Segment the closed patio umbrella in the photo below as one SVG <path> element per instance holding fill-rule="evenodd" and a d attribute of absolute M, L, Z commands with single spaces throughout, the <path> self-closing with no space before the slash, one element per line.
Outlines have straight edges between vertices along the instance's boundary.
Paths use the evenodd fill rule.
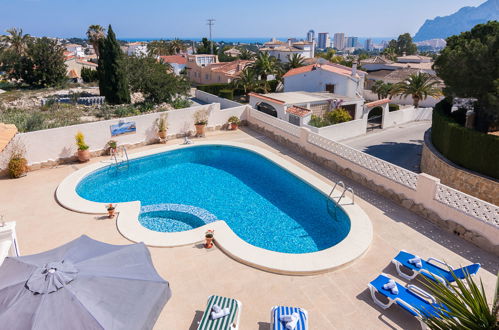
<path fill-rule="evenodd" d="M 168 282 L 162 279 L 155 270 L 148 249 L 143 243 L 121 246 L 107 244 L 92 239 L 84 235 L 62 246 L 43 253 L 27 256 L 6 258 L 0 269 L 0 329 L 73 329 L 152 329 L 163 307 L 171 296 L 171 292 Z"/>

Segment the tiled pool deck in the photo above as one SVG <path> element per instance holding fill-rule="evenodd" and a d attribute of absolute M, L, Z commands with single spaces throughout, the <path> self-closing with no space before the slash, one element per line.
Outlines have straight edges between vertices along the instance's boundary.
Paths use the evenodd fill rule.
<path fill-rule="evenodd" d="M 243 303 L 240 329 L 268 329 L 271 307 L 279 304 L 303 307 L 309 311 L 311 329 L 418 329 L 419 323 L 396 306 L 384 312 L 374 305 L 367 290 L 367 283 L 381 272 L 390 274 L 403 283 L 390 263 L 391 258 L 402 248 L 424 257 L 432 256 L 456 265 L 479 261 L 483 266 L 479 273 L 490 296 L 493 292 L 499 264 L 499 258 L 485 252 L 463 240 L 439 229 L 432 224 L 381 196 L 325 169 L 278 145 L 268 138 L 248 129 L 235 132 L 212 132 L 205 140 L 230 140 L 255 145 L 276 153 L 326 182 L 342 180 L 356 191 L 356 201 L 370 217 L 374 227 L 374 237 L 371 246 L 365 255 L 344 268 L 323 274 L 303 277 L 278 275 L 251 268 L 233 260 L 217 249 L 205 250 L 200 244 L 173 248 L 150 248 L 154 264 L 161 275 L 170 282 L 173 296 L 164 309 L 154 329 L 195 329 L 200 318 L 208 296 L 212 294 L 224 295 L 238 299 Z M 38 253 L 58 246 L 83 234 L 113 244 L 129 244 L 127 240 L 117 231 L 115 221 L 99 216 L 77 213 L 65 209 L 55 202 L 54 193 L 59 183 L 68 175 L 87 164 L 71 164 L 32 172 L 27 176 L 16 180 L 0 179 L 0 214 L 4 214 L 7 221 L 17 221 L 18 237 L 22 255 Z M 152 145 L 129 151 L 130 153 L 155 148 L 160 145 Z M 179 144 L 180 139 L 167 144 Z M 91 162 L 99 161 L 104 158 L 95 158 Z"/>

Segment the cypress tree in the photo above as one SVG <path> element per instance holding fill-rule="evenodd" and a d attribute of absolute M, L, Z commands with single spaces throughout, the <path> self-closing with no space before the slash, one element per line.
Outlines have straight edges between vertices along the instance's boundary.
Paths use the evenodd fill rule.
<path fill-rule="evenodd" d="M 99 84 L 100 94 L 106 97 L 106 101 L 111 104 L 131 103 L 129 88 L 125 68 L 124 55 L 113 31 L 111 25 L 109 25 L 107 38 L 99 40 L 100 53 L 98 70 L 99 78 Z"/>

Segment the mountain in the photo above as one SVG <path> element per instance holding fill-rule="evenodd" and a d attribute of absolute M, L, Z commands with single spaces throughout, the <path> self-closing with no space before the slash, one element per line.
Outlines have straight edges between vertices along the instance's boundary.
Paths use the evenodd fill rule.
<path fill-rule="evenodd" d="M 450 36 L 469 30 L 476 25 L 481 23 L 485 23 L 490 20 L 499 20 L 499 0 L 489 0 L 476 7 L 464 7 L 455 13 L 448 16 L 438 17 L 432 20 L 426 20 L 414 37 L 414 41 L 421 41 L 440 38 L 444 39 Z"/>

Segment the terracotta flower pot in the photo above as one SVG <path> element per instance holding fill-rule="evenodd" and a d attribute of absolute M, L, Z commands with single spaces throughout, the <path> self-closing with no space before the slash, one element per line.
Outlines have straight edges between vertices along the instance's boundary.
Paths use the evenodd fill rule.
<path fill-rule="evenodd" d="M 88 149 L 86 150 L 78 150 L 77 155 L 79 161 L 81 162 L 85 162 L 89 160 L 90 158 L 90 153 Z"/>
<path fill-rule="evenodd" d="M 109 218 L 113 218 L 115 215 L 115 208 L 111 208 L 109 209 L 108 210 L 108 216 Z"/>
<path fill-rule="evenodd" d="M 165 131 L 158 131 L 158 135 L 160 139 L 166 139 L 167 135 L 166 129 Z"/>
<path fill-rule="evenodd" d="M 230 124 L 231 126 L 231 130 L 237 130 L 238 128 L 238 124 L 236 123 L 232 123 Z"/>
<path fill-rule="evenodd" d="M 203 137 L 205 136 L 205 132 L 206 124 L 197 124 L 195 125 L 196 129 L 196 136 L 199 137 Z"/>
<path fill-rule="evenodd" d="M 213 237 L 205 237 L 205 248 L 209 249 L 213 247 Z"/>

